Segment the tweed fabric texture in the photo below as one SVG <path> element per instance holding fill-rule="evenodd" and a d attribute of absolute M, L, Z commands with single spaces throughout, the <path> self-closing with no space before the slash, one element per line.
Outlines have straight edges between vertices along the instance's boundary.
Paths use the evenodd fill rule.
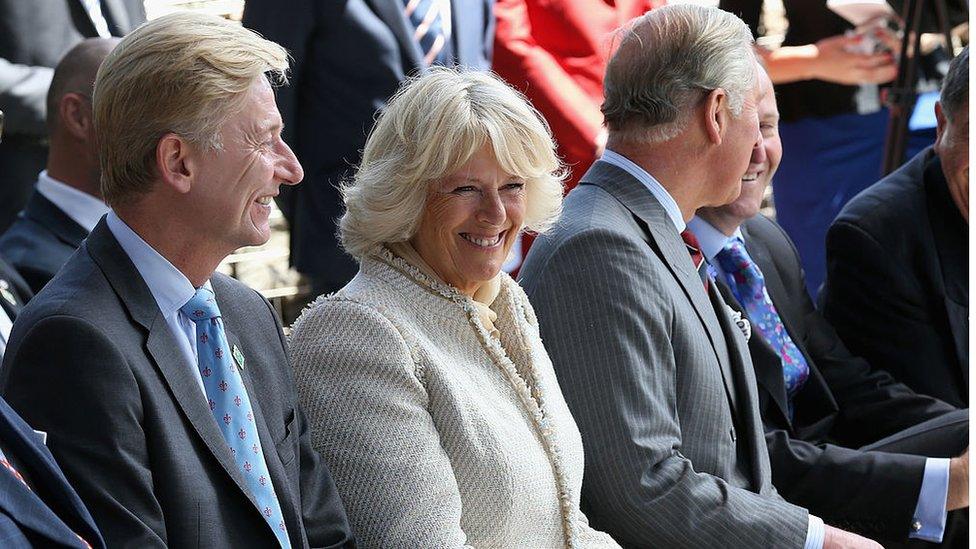
<path fill-rule="evenodd" d="M 485 328 L 471 299 L 422 273 L 383 247 L 376 256 L 364 260 L 357 276 L 342 291 L 314 302 L 295 323 L 290 346 L 300 400 L 309 417 L 313 445 L 330 465 L 360 544 L 365 547 L 618 547 L 608 535 L 592 530 L 578 506 L 584 466 L 581 437 L 557 384 L 552 365 L 540 339 L 536 319 L 524 293 L 515 282 L 503 274 L 500 292 L 492 305 L 500 338 L 494 339 Z"/>

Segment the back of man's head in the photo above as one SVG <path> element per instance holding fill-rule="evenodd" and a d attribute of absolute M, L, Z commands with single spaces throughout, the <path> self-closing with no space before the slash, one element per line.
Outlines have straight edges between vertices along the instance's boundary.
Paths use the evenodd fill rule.
<path fill-rule="evenodd" d="M 96 74 L 101 63 L 118 42 L 116 38 L 91 38 L 82 41 L 66 53 L 55 68 L 46 99 L 48 131 L 53 134 L 58 131 L 61 124 L 60 102 L 65 95 L 71 93 L 76 94 L 90 102 L 92 96 Z"/>
<path fill-rule="evenodd" d="M 155 162 L 157 145 L 162 135 L 172 132 L 195 146 L 217 150 L 221 148 L 219 134 L 221 126 L 240 111 L 251 87 L 257 79 L 266 76 L 283 83 L 288 62 L 286 49 L 237 24 L 218 17 L 189 12 L 178 12 L 146 23 L 125 37 L 104 62 L 96 79 L 94 95 L 95 126 L 99 136 L 99 154 L 102 171 L 102 192 L 107 203 L 115 207 L 150 192 L 156 176 Z"/>
<path fill-rule="evenodd" d="M 950 120 L 954 120 L 964 106 L 968 106 L 969 60 L 969 49 L 967 45 L 950 63 L 948 70 L 941 89 L 940 100 L 942 110 Z"/>
<path fill-rule="evenodd" d="M 710 91 L 721 87 L 727 92 L 732 113 L 737 116 L 741 111 L 745 96 L 754 87 L 756 76 L 756 59 L 752 49 L 753 40 L 750 30 L 738 17 L 718 9 L 680 3 L 655 9 L 635 20 L 622 34 L 620 45 L 608 64 L 604 82 L 605 100 L 602 109 L 609 130 L 616 139 L 637 144 L 665 141 L 677 135 L 683 128 L 692 109 Z"/>

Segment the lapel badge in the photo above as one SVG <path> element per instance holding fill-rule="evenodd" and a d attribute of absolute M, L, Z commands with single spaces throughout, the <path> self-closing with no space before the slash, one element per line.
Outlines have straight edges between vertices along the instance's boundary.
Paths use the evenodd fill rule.
<path fill-rule="evenodd" d="M 6 280 L 0 279 L 0 294 L 10 305 L 15 306 L 17 305 L 17 301 L 13 293 L 10 291 L 8 282 Z"/>
<path fill-rule="evenodd" d="M 245 362 L 245 358 L 243 354 L 237 345 L 234 345 L 232 352 L 233 357 L 239 368 L 242 372 L 244 370 Z"/>

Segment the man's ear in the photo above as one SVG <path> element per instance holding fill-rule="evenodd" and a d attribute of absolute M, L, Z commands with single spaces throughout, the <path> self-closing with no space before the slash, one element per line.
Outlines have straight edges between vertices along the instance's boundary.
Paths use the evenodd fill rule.
<path fill-rule="evenodd" d="M 72 136 L 76 139 L 87 141 L 91 140 L 93 120 L 90 100 L 76 92 L 68 92 L 62 96 L 58 103 L 58 115 L 61 126 Z"/>
<path fill-rule="evenodd" d="M 940 100 L 935 103 L 935 113 L 937 122 L 936 131 L 936 139 L 934 145 L 935 152 L 938 154 L 941 147 L 942 141 L 945 134 L 947 123 L 947 118 Z"/>
<path fill-rule="evenodd" d="M 188 141 L 174 133 L 170 132 L 162 136 L 157 143 L 156 152 L 156 167 L 164 184 L 179 193 L 184 194 L 189 192 L 192 187 L 192 183 L 194 172 L 193 168 L 194 163 L 191 157 L 193 153 L 193 147 Z"/>
<path fill-rule="evenodd" d="M 713 144 L 720 145 L 728 124 L 728 96 L 725 90 L 721 88 L 716 88 L 707 95 L 704 101 L 704 126 L 707 139 Z"/>

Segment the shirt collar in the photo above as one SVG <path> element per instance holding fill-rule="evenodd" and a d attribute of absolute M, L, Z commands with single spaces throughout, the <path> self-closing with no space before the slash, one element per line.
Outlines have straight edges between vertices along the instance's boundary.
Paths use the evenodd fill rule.
<path fill-rule="evenodd" d="M 635 163 L 623 156 L 609 149 L 605 149 L 600 159 L 606 162 L 624 170 L 637 179 L 646 187 L 663 207 L 679 233 L 685 230 L 686 226 L 679 207 L 673 198 L 661 184 L 650 174 Z"/>
<path fill-rule="evenodd" d="M 46 170 L 39 173 L 37 184 L 37 191 L 65 213 L 70 218 L 90 233 L 101 218 L 109 211 L 109 207 L 101 200 L 51 177 Z"/>
<path fill-rule="evenodd" d="M 688 223 L 688 227 L 695 235 L 699 243 L 702 254 L 709 263 L 715 264 L 715 258 L 731 239 L 737 239 L 741 242 L 744 242 L 740 228 L 737 227 L 735 231 L 731 237 L 727 236 L 706 221 L 695 215 Z"/>
<path fill-rule="evenodd" d="M 196 290 L 185 275 L 147 243 L 124 222 L 111 210 L 105 218 L 108 227 L 131 260 L 147 285 L 164 317 L 168 317 L 176 313 L 195 294 Z M 203 286 L 210 288 L 209 279 Z"/>

